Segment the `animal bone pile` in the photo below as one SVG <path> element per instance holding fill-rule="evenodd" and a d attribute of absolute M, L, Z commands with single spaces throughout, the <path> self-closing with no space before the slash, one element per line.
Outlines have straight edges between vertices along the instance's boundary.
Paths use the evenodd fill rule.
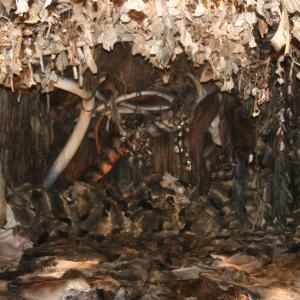
<path fill-rule="evenodd" d="M 287 299 L 300 297 L 299 284 L 298 252 L 300 233 L 296 212 L 292 221 L 284 234 L 268 220 L 264 227 L 252 232 L 254 226 L 261 226 L 258 221 L 260 216 L 256 209 L 258 203 L 250 202 L 246 208 L 249 214 L 249 222 L 244 229 L 238 229 L 234 212 L 234 204 L 229 196 L 231 184 L 214 180 L 207 196 L 190 201 L 191 188 L 184 186 L 168 173 L 161 178 L 156 176 L 145 178 L 143 185 L 123 185 L 120 193 L 109 182 L 96 185 L 78 182 L 61 192 L 49 192 L 27 184 L 10 190 L 7 199 L 6 229 L 0 231 L 0 244 L 1 248 L 0 299 L 179 299 Z"/>

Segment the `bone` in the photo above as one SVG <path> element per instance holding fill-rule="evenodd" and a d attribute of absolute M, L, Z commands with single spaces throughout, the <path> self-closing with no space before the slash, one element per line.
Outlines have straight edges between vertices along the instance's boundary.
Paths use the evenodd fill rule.
<path fill-rule="evenodd" d="M 278 51 L 285 45 L 286 45 L 285 52 L 284 54 L 288 54 L 290 49 L 290 42 L 289 23 L 289 18 L 287 10 L 284 6 L 283 8 L 281 18 L 278 29 L 277 30 L 275 34 L 271 40 L 271 43 L 277 52 Z"/>
<path fill-rule="evenodd" d="M 91 96 L 89 92 L 84 89 L 81 89 L 77 83 L 71 80 L 65 78 L 59 77 L 57 77 L 57 81 L 53 82 L 55 88 L 61 89 L 74 94 L 78 96 L 83 99 L 87 99 L 91 98 Z"/>
<path fill-rule="evenodd" d="M 78 121 L 68 141 L 63 149 L 52 166 L 43 183 L 43 188 L 49 189 L 55 182 L 60 175 L 62 173 L 73 157 L 78 149 L 86 133 L 90 123 L 95 105 L 95 99 L 91 96 L 89 92 L 83 89 L 80 89 L 78 84 L 70 80 L 63 78 L 58 77 L 56 82 L 54 82 L 54 87 L 70 92 L 82 98 L 82 107 Z"/>
<path fill-rule="evenodd" d="M 201 101 L 204 97 L 205 99 L 205 94 L 203 90 L 203 88 L 199 81 L 195 78 L 195 76 L 190 73 L 187 73 L 187 75 L 191 80 L 196 88 L 198 97 L 197 102 L 197 103 Z"/>
<path fill-rule="evenodd" d="M 120 96 L 116 98 L 115 102 L 118 106 L 118 104 L 123 105 L 122 102 L 123 102 L 144 96 L 156 96 L 161 98 L 168 102 L 168 105 L 147 106 L 143 105 L 133 104 L 126 104 L 126 108 L 132 109 L 136 109 L 138 108 L 142 110 L 143 111 L 158 111 L 166 109 L 169 109 L 172 105 L 174 100 L 172 96 L 156 91 L 144 90 L 146 91 L 135 92 L 128 94 Z M 105 110 L 105 105 L 103 104 L 96 108 L 96 111 L 101 111 Z M 101 99 L 101 94 L 96 92 L 96 97 Z"/>
<path fill-rule="evenodd" d="M 43 183 L 43 188 L 49 189 L 54 183 L 67 166 L 77 151 L 85 135 L 89 125 L 95 105 L 95 100 L 88 91 L 81 89 L 77 83 L 65 78 L 57 77 L 53 83 L 54 87 L 70 92 L 82 98 L 82 108 L 79 119 L 74 129 L 72 134 L 67 143 L 52 166 Z M 116 104 L 120 104 L 125 101 L 142 96 L 158 96 L 164 99 L 169 104 L 155 107 L 141 107 L 143 111 L 155 111 L 165 109 L 169 109 L 173 102 L 173 97 L 157 91 L 142 91 L 125 95 L 118 97 L 115 101 Z M 104 103 L 96 108 L 97 111 L 104 111 L 105 109 Z M 140 106 L 127 104 L 127 109 L 132 109 L 137 108 Z"/>
<path fill-rule="evenodd" d="M 218 91 L 220 87 L 214 82 L 211 81 L 206 83 L 207 84 L 201 84 L 192 73 L 187 73 L 187 75 L 191 80 L 196 89 L 197 93 L 197 98 L 195 101 L 195 107 L 200 103 L 201 103 L 203 99 L 204 99 L 210 95 Z"/>
<path fill-rule="evenodd" d="M 142 106 L 134 105 L 126 103 L 121 103 L 122 107 L 127 107 L 125 108 L 131 109 L 132 112 L 142 112 L 142 113 L 162 111 L 165 110 L 169 110 L 170 108 L 170 106 L 164 105 L 160 106 L 154 105 L 156 106 Z"/>

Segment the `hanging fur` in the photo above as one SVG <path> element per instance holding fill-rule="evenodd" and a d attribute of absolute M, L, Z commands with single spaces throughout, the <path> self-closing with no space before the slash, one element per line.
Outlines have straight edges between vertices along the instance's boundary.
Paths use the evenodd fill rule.
<path fill-rule="evenodd" d="M 208 190 L 212 173 L 219 163 L 231 164 L 237 160 L 236 154 L 240 152 L 246 161 L 254 148 L 255 142 L 254 129 L 251 121 L 238 98 L 228 94 L 215 93 L 208 96 L 201 101 L 195 109 L 190 134 L 190 142 L 191 150 L 195 166 L 197 177 L 197 190 L 199 194 L 205 194 Z M 210 131 L 211 125 L 218 115 L 220 120 L 218 127 L 219 142 L 220 146 L 216 144 Z M 226 160 L 220 161 L 223 153 Z M 237 177 L 241 178 L 242 174 Z"/>

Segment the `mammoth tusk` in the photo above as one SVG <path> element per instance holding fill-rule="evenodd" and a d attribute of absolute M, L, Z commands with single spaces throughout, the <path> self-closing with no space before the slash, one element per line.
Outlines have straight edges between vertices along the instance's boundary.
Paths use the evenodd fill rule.
<path fill-rule="evenodd" d="M 81 89 L 77 83 L 68 79 L 57 77 L 52 83 L 55 88 L 58 88 L 74 94 L 82 98 L 82 108 L 79 119 L 68 141 L 49 171 L 43 183 L 43 188 L 50 188 L 59 176 L 64 170 L 75 154 L 81 143 L 86 133 L 95 107 L 95 100 L 88 91 Z M 158 96 L 164 99 L 168 104 L 168 105 L 144 107 L 131 104 L 126 104 L 128 105 L 127 109 L 140 109 L 144 112 L 149 111 L 155 111 L 169 109 L 173 102 L 174 98 L 161 92 L 151 91 L 140 91 L 142 92 L 133 93 L 118 97 L 115 103 L 121 103 L 128 100 L 136 98 L 140 96 Z M 105 108 L 104 104 L 97 107 L 97 111 L 103 111 Z"/>
<path fill-rule="evenodd" d="M 172 107 L 164 105 L 160 106 L 161 105 L 149 106 L 144 106 L 134 105 L 126 103 L 122 103 L 121 106 L 122 107 L 124 107 L 130 109 L 134 112 L 159 112 L 164 110 L 168 110 Z"/>
<path fill-rule="evenodd" d="M 161 98 L 168 102 L 168 105 L 162 105 L 163 109 L 169 109 L 173 104 L 174 99 L 173 97 L 161 92 L 148 90 L 144 90 L 146 91 L 135 92 L 117 97 L 115 101 L 116 104 L 120 104 L 123 102 L 137 98 L 143 96 L 156 96 Z M 135 107 L 139 107 L 145 109 L 146 111 L 148 106 L 144 106 L 135 104 L 130 104 L 132 108 Z M 101 111 L 105 110 L 105 105 L 103 104 L 96 108 L 96 111 Z M 102 99 L 101 95 L 98 93 L 96 93 L 96 97 Z M 154 109 L 155 110 L 160 110 L 158 109 Z M 152 109 L 148 109 L 148 110 L 152 110 Z M 158 107 L 160 106 L 155 106 Z"/>
<path fill-rule="evenodd" d="M 83 99 L 87 99 L 91 98 L 91 96 L 89 92 L 83 89 L 81 89 L 77 83 L 69 79 L 64 78 L 60 77 L 56 77 L 56 81 L 52 83 L 55 88 L 61 89 L 74 94 L 78 96 Z"/>
<path fill-rule="evenodd" d="M 196 105 L 197 105 L 206 97 L 214 93 L 219 90 L 218 84 L 216 83 L 210 82 L 203 84 L 200 83 L 195 77 L 195 76 L 190 73 L 187 73 L 187 76 L 190 78 L 196 89 L 197 93 Z"/>
<path fill-rule="evenodd" d="M 160 97 L 166 101 L 171 105 L 173 104 L 174 98 L 171 96 L 161 92 L 157 91 L 145 90 L 146 91 L 135 92 L 128 94 L 120 96 L 116 99 L 116 103 L 117 103 L 140 97 L 143 96 L 155 96 Z"/>
<path fill-rule="evenodd" d="M 187 75 L 191 80 L 196 88 L 197 93 L 197 97 L 198 97 L 196 101 L 198 102 L 196 103 L 203 101 L 201 100 L 205 98 L 205 92 L 204 94 L 203 88 L 199 81 L 197 80 L 193 74 L 189 73 L 187 73 Z"/>
<path fill-rule="evenodd" d="M 59 176 L 64 170 L 71 160 L 75 154 L 81 143 L 87 131 L 93 112 L 95 105 L 95 100 L 88 91 L 79 88 L 78 84 L 68 79 L 58 77 L 56 82 L 53 83 L 55 87 L 72 93 L 82 98 L 82 106 L 80 114 L 79 119 L 68 141 L 53 164 L 45 179 L 44 178 L 43 187 L 47 189 L 51 187 Z"/>

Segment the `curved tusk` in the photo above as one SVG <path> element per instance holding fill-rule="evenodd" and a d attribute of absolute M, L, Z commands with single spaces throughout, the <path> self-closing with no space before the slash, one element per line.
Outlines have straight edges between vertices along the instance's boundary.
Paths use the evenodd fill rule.
<path fill-rule="evenodd" d="M 89 92 L 83 89 L 81 89 L 77 83 L 69 79 L 64 78 L 60 77 L 57 77 L 57 81 L 55 81 L 53 82 L 53 86 L 56 88 L 61 89 L 74 94 L 78 96 L 83 99 L 87 99 L 91 98 L 91 96 Z"/>
<path fill-rule="evenodd" d="M 162 106 L 157 105 L 153 106 L 149 106 L 137 105 L 125 103 L 121 103 L 120 106 L 121 107 L 125 107 L 129 109 L 132 109 L 133 113 L 135 111 L 140 112 L 138 111 L 145 112 L 159 112 L 164 110 L 168 110 L 172 107 L 171 106 L 161 105 Z"/>
<path fill-rule="evenodd" d="M 196 88 L 197 94 L 197 98 L 195 102 L 196 105 L 198 105 L 203 99 L 212 94 L 218 91 L 219 91 L 220 87 L 218 87 L 218 84 L 213 82 L 209 82 L 205 84 L 201 84 L 195 77 L 193 74 L 189 73 L 187 73 L 187 75 L 191 80 Z"/>
<path fill-rule="evenodd" d="M 187 73 L 187 75 L 191 80 L 196 88 L 197 93 L 197 97 L 198 97 L 196 101 L 197 103 L 202 101 L 205 97 L 205 92 L 204 94 L 203 88 L 200 83 L 195 77 L 193 74 L 189 73 Z"/>
<path fill-rule="evenodd" d="M 146 91 L 135 92 L 128 94 L 120 96 L 116 99 L 116 103 L 119 103 L 125 101 L 143 96 L 155 96 L 160 97 L 166 101 L 171 105 L 173 104 L 174 98 L 171 96 L 167 94 L 158 91 L 144 90 Z"/>
<path fill-rule="evenodd" d="M 80 114 L 79 119 L 68 141 L 59 155 L 53 164 L 45 179 L 44 178 L 43 187 L 47 189 L 51 187 L 59 176 L 62 173 L 73 157 L 78 149 L 87 131 L 93 112 L 95 105 L 95 101 L 94 97 L 91 97 L 90 93 L 83 89 L 80 89 L 77 83 L 72 81 L 68 79 L 58 77 L 57 81 L 53 83 L 55 87 L 72 93 L 82 98 L 82 106 Z"/>
<path fill-rule="evenodd" d="M 163 99 L 169 103 L 168 105 L 162 105 L 161 107 L 165 108 L 163 109 L 168 109 L 173 105 L 174 99 L 173 97 L 161 92 L 148 90 L 144 90 L 146 91 L 135 92 L 117 97 L 115 101 L 116 105 L 126 101 L 135 99 L 136 98 L 143 96 L 155 96 L 159 97 Z M 104 104 L 100 105 L 96 108 L 96 111 L 101 111 L 105 110 L 105 105 Z M 144 105 L 128 104 L 134 107 L 140 107 L 140 108 Z M 96 97 L 101 97 L 100 95 L 96 93 Z M 147 107 L 147 106 L 142 107 L 145 109 Z M 158 109 L 153 109 L 156 110 Z"/>

